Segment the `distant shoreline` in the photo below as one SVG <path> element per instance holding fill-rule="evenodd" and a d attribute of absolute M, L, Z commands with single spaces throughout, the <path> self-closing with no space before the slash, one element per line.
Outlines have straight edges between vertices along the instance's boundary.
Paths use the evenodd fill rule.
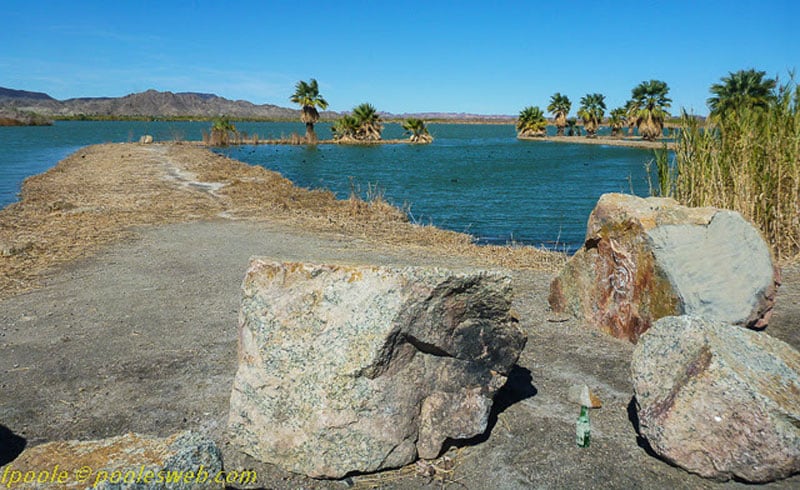
<path fill-rule="evenodd" d="M 639 137 L 613 138 L 605 136 L 599 136 L 594 138 L 590 138 L 583 136 L 544 136 L 542 137 L 519 137 L 518 139 L 526 141 L 539 141 L 559 143 L 568 143 L 583 144 L 600 145 L 658 150 L 664 148 L 665 144 L 667 149 L 672 150 L 676 147 L 674 142 L 661 140 L 655 141 L 648 141 L 644 140 Z"/>
<path fill-rule="evenodd" d="M 665 147 L 670 150 L 674 150 L 675 142 L 661 140 L 655 141 L 646 141 L 638 137 L 614 138 L 603 136 L 592 138 L 581 136 L 542 136 L 540 137 L 516 137 L 521 141 L 534 141 L 555 143 L 578 144 L 600 145 L 655 150 L 661 149 Z M 282 145 L 299 146 L 314 145 L 371 146 L 404 144 L 425 146 L 430 142 L 413 142 L 408 139 L 395 139 L 360 141 L 356 140 L 341 141 L 332 139 L 320 140 L 313 144 L 291 139 L 250 139 L 241 141 L 230 141 L 227 146 L 260 145 Z M 190 142 L 202 146 L 212 146 L 200 141 Z"/>
<path fill-rule="evenodd" d="M 349 140 L 345 141 L 329 139 L 319 140 L 314 143 L 310 143 L 300 140 L 300 141 L 287 138 L 283 139 L 255 139 L 250 138 L 239 141 L 230 141 L 225 145 L 220 146 L 244 146 L 251 145 L 255 146 L 266 145 L 308 146 L 324 145 L 355 146 L 368 146 L 391 145 L 401 144 L 416 145 L 426 145 L 431 142 L 415 142 L 408 139 L 355 140 Z M 204 142 L 205 141 L 186 141 L 189 143 L 196 144 L 202 147 L 215 146 Z"/>

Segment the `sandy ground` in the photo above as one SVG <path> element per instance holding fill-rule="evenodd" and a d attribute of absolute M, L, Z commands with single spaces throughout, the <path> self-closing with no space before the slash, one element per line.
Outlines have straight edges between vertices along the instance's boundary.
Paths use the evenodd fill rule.
<path fill-rule="evenodd" d="M 206 432 L 222 446 L 228 470 L 255 469 L 264 488 L 468 488 L 729 488 L 742 484 L 709 482 L 653 457 L 640 445 L 630 415 L 632 389 L 628 375 L 632 345 L 586 328 L 575 321 L 552 317 L 546 305 L 547 289 L 553 274 L 545 260 L 536 268 L 514 256 L 518 251 L 491 250 L 506 257 L 492 265 L 482 253 L 470 253 L 468 248 L 431 246 L 405 238 L 390 241 L 345 225 L 300 227 L 295 219 L 244 219 L 245 212 L 226 201 L 221 209 L 190 222 L 164 222 L 135 228 L 55 264 L 35 276 L 37 289 L 7 295 L 0 303 L 0 464 L 9 461 L 22 446 L 62 439 L 94 439 L 133 431 L 163 436 L 188 427 Z M 414 465 L 400 470 L 336 481 L 313 481 L 252 460 L 234 450 L 225 439 L 228 400 L 236 368 L 236 334 L 240 284 L 251 255 L 312 262 L 434 265 L 462 269 L 497 267 L 513 275 L 515 305 L 529 341 L 507 385 L 498 395 L 489 433 L 445 453 L 451 461 L 438 461 L 433 478 L 420 475 Z M 800 348 L 800 268 L 784 269 L 784 283 L 768 333 Z M 591 448 L 581 449 L 574 446 L 574 425 L 579 409 L 567 400 L 567 389 L 574 380 L 589 383 L 604 400 L 604 408 L 592 412 L 593 436 Z M 798 488 L 800 476 L 768 486 L 772 488 Z M 178 168 L 184 169 L 179 152 L 166 151 Z M 140 152 L 136 148 L 114 144 L 108 151 Z M 183 189 L 181 182 L 167 181 L 168 186 Z M 193 184 L 191 192 L 208 193 Z"/>
<path fill-rule="evenodd" d="M 605 136 L 598 136 L 594 138 L 588 138 L 585 136 L 546 136 L 542 137 L 524 137 L 519 139 L 534 141 L 546 141 L 560 143 L 567 143 L 614 146 L 628 147 L 646 149 L 662 149 L 666 145 L 668 149 L 674 149 L 675 145 L 673 142 L 653 141 L 646 141 L 639 137 L 635 137 L 613 138 Z"/>

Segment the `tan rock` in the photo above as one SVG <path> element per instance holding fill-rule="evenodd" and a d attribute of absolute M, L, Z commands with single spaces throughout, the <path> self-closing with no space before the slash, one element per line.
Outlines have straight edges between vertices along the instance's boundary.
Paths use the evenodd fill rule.
<path fill-rule="evenodd" d="M 186 431 L 164 438 L 147 436 L 133 433 L 101 440 L 87 441 L 66 441 L 52 442 L 25 449 L 16 459 L 1 469 L 0 474 L 5 480 L 4 486 L 17 489 L 119 489 L 126 488 L 149 489 L 220 489 L 220 484 L 213 481 L 222 469 L 221 453 L 214 442 L 194 432 Z"/>
<path fill-rule="evenodd" d="M 660 318 L 642 338 L 634 351 L 631 368 L 641 435 L 645 437 L 655 452 L 672 463 L 705 477 L 720 480 L 736 479 L 751 482 L 767 482 L 787 477 L 800 472 L 800 353 L 787 344 L 766 334 L 692 316 Z"/>
<path fill-rule="evenodd" d="M 569 401 L 589 408 L 602 408 L 602 402 L 598 396 L 590 390 L 588 386 L 584 384 L 577 384 L 575 385 L 571 385 L 568 392 L 568 397 Z"/>
<path fill-rule="evenodd" d="M 419 457 L 436 458 L 446 439 L 466 439 L 485 432 L 494 395 L 504 382 L 527 340 L 511 313 L 510 279 L 500 274 L 480 272 L 461 274 L 439 269 L 410 267 L 404 268 L 276 263 L 255 258 L 244 279 L 239 336 L 239 367 L 232 391 L 229 424 L 230 440 L 242 451 L 262 461 L 314 477 L 338 478 L 353 472 L 368 472 L 405 465 Z"/>

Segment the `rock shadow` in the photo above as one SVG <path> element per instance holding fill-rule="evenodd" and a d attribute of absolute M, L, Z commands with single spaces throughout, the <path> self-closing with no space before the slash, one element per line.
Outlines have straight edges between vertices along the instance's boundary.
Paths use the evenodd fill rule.
<path fill-rule="evenodd" d="M 8 428 L 0 423 L 0 466 L 6 465 L 16 459 L 23 451 L 27 444 L 27 440 L 24 438 L 15 434 Z"/>
<path fill-rule="evenodd" d="M 636 435 L 636 443 L 641 448 L 650 456 L 655 458 L 662 459 L 653 449 L 645 437 L 640 433 L 640 423 L 638 415 L 636 398 L 634 394 L 627 407 L 628 418 L 634 428 Z"/>
<path fill-rule="evenodd" d="M 479 444 L 487 440 L 498 421 L 498 416 L 511 406 L 526 399 L 534 397 L 539 392 L 532 382 L 532 375 L 530 370 L 515 364 L 509 373 L 506 383 L 495 395 L 491 411 L 490 412 L 486 430 L 481 434 L 468 439 L 447 439 L 443 445 L 441 454 L 443 454 L 452 448 Z"/>

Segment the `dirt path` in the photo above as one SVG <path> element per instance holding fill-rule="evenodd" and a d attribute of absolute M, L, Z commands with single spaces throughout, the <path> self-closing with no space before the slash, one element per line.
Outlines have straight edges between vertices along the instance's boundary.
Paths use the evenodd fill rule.
<path fill-rule="evenodd" d="M 553 322 L 545 303 L 551 272 L 515 267 L 504 269 L 514 277 L 515 305 L 529 341 L 508 384 L 498 397 L 490 433 L 474 444 L 450 450 L 455 468 L 439 472 L 432 481 L 416 474 L 414 467 L 355 478 L 350 482 L 310 480 L 259 464 L 234 451 L 224 440 L 228 400 L 236 368 L 236 334 L 240 283 L 251 255 L 312 262 L 433 265 L 455 268 L 488 267 L 481 254 L 461 254 L 411 243 L 389 245 L 346 230 L 301 231 L 293 222 L 232 220 L 213 217 L 192 223 L 170 223 L 139 228 L 93 254 L 39 276 L 42 288 L 0 300 L 0 449 L 11 447 L 9 431 L 33 445 L 56 439 L 94 439 L 134 431 L 164 436 L 186 427 L 205 431 L 222 445 L 227 469 L 256 469 L 265 488 L 346 488 L 351 483 L 358 488 L 440 488 L 443 482 L 453 488 L 664 488 L 713 488 L 744 486 L 734 483 L 718 484 L 695 477 L 652 457 L 639 446 L 628 412 L 633 390 L 628 377 L 632 345 L 584 328 L 575 321 Z M 769 333 L 800 348 L 800 269 L 787 269 Z M 574 429 L 577 408 L 567 401 L 567 388 L 574 379 L 589 383 L 601 395 L 605 407 L 592 413 L 593 439 L 589 450 L 574 447 Z M 189 182 L 191 192 L 220 193 L 214 200 L 230 199 L 223 189 L 199 189 Z M 797 488 L 800 476 L 769 486 L 776 488 Z M 159 164 L 188 171 L 174 155 Z M 193 180 L 178 172 L 180 186 Z"/>

